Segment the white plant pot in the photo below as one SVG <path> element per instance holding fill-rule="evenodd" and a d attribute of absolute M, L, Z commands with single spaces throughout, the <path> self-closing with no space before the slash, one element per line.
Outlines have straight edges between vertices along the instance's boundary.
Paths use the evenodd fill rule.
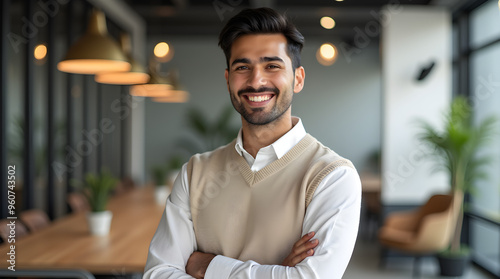
<path fill-rule="evenodd" d="M 112 212 L 110 211 L 103 211 L 101 212 L 91 212 L 87 213 L 87 220 L 90 232 L 93 235 L 97 235 L 102 236 L 107 235 L 109 234 L 112 217 Z"/>
<path fill-rule="evenodd" d="M 155 186 L 155 200 L 158 205 L 160 205 L 164 206 L 167 199 L 170 193 L 170 188 L 165 185 Z"/>

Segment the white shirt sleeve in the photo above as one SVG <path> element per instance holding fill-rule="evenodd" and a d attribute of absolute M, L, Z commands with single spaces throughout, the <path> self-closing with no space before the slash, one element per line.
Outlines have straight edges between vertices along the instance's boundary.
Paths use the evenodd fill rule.
<path fill-rule="evenodd" d="M 313 231 L 317 232 L 315 236 L 319 241 L 313 256 L 308 257 L 294 267 L 286 267 L 278 265 L 260 265 L 252 260 L 244 262 L 219 255 L 212 260 L 205 274 L 205 279 L 244 278 L 274 279 L 289 278 L 306 278 L 310 279 L 317 278 L 340 279 L 343 275 L 353 252 L 358 230 L 361 204 L 361 183 L 357 171 L 349 167 L 340 167 L 324 178 L 317 188 L 312 200 L 307 209 L 304 220 L 303 229 L 304 234 Z"/>
<path fill-rule="evenodd" d="M 143 278 L 171 278 L 192 279 L 193 277 L 185 273 L 185 267 L 190 256 L 197 248 L 192 219 L 190 211 L 189 192 L 186 167 L 185 163 L 180 173 L 176 179 L 171 193 L 166 202 L 165 210 L 163 214 L 158 227 L 150 245 L 147 261 Z"/>

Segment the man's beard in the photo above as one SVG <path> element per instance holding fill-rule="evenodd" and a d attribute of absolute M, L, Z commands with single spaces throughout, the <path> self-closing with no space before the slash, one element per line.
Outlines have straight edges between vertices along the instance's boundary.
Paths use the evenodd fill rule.
<path fill-rule="evenodd" d="M 258 89 L 250 88 L 246 88 L 238 91 L 237 95 L 240 96 L 241 103 L 239 103 L 235 96 L 234 92 L 230 91 L 230 95 L 233 106 L 238 113 L 244 118 L 247 123 L 254 125 L 266 125 L 278 119 L 290 108 L 292 99 L 282 99 L 280 104 L 278 102 L 278 98 L 281 94 L 280 90 L 276 88 L 263 87 Z M 247 111 L 242 100 L 241 95 L 244 93 L 258 93 L 261 92 L 274 92 L 275 103 L 270 112 L 269 113 L 265 113 L 262 111 L 266 108 L 261 107 L 257 108 L 251 108 L 251 112 Z"/>

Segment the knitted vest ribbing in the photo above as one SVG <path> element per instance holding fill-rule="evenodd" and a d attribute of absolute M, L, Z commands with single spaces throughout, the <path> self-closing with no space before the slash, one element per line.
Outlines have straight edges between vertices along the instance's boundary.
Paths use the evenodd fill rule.
<path fill-rule="evenodd" d="M 293 245 L 302 236 L 302 225 L 306 209 L 313 196 L 315 189 L 325 176 L 341 165 L 354 168 L 350 161 L 341 157 L 308 134 L 282 157 L 256 172 L 252 172 L 247 162 L 235 151 L 235 141 L 211 152 L 194 155 L 188 163 L 187 173 L 190 187 L 190 204 L 194 229 L 199 251 L 226 256 L 244 261 L 253 260 L 261 264 L 280 264 L 290 251 Z"/>

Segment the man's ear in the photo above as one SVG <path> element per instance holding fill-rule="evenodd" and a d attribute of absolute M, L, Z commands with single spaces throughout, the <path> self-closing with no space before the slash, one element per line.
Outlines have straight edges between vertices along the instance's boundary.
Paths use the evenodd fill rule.
<path fill-rule="evenodd" d="M 294 90 L 294 93 L 298 93 L 302 90 L 304 86 L 305 76 L 305 71 L 304 67 L 301 66 L 295 69 Z"/>

